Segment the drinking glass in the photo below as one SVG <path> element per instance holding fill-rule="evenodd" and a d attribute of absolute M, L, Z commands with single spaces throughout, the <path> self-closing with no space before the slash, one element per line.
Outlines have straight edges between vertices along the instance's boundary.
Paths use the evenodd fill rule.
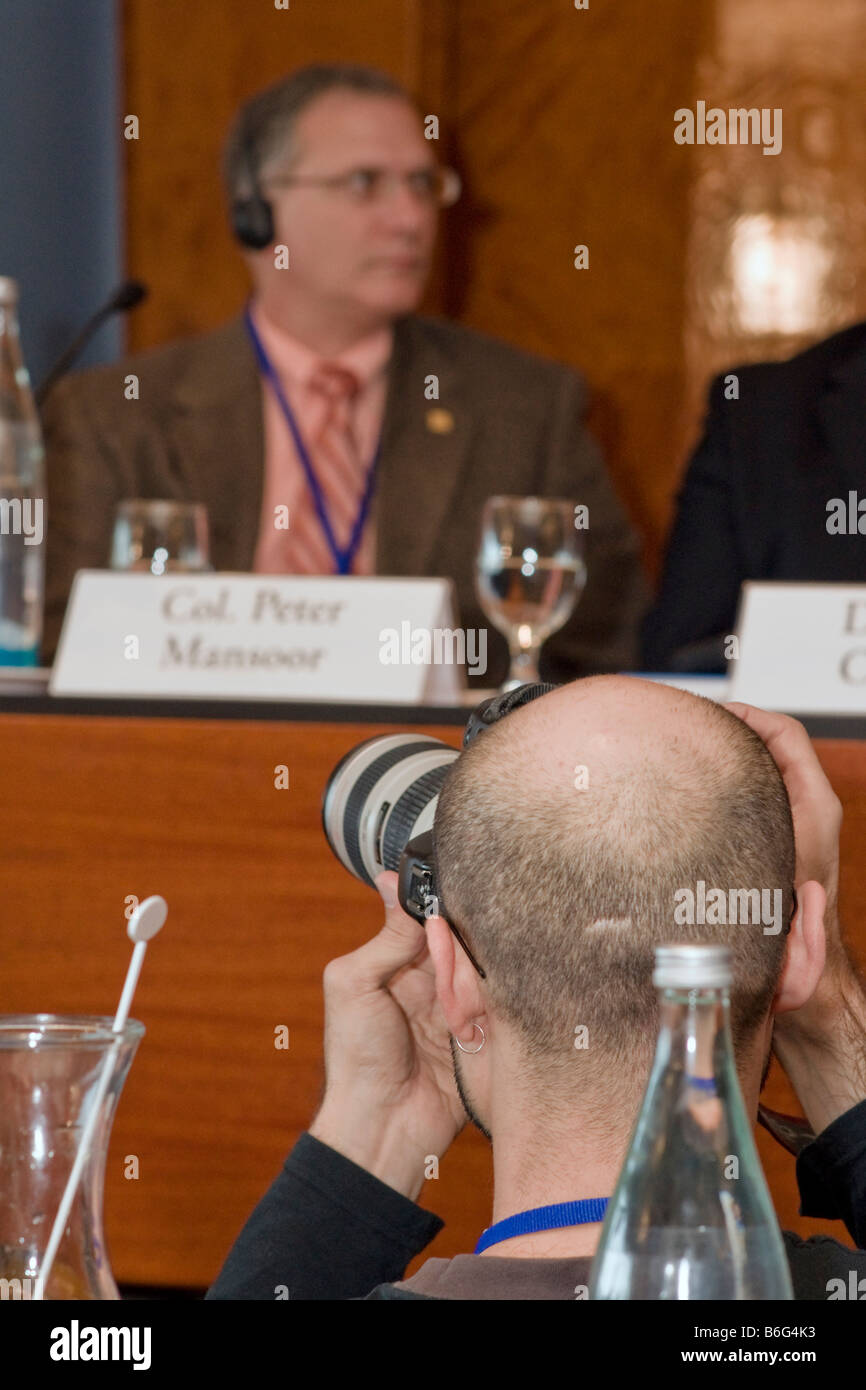
<path fill-rule="evenodd" d="M 112 544 L 110 567 L 115 570 L 150 573 L 159 575 L 171 572 L 210 572 L 207 510 L 202 504 L 160 500 L 136 499 L 122 502 L 117 508 Z"/>
<path fill-rule="evenodd" d="M 538 660 L 542 643 L 567 622 L 586 583 L 583 536 L 575 527 L 575 503 L 569 500 L 501 495 L 488 498 L 482 511 L 480 541 L 476 567 L 476 589 L 481 607 L 494 626 L 509 640 L 510 670 L 502 691 L 539 680 Z"/>
<path fill-rule="evenodd" d="M 108 1300 L 120 1298 L 109 1262 L 103 1227 L 103 1183 L 111 1126 L 118 1098 L 144 1030 L 142 1023 L 129 1019 L 120 1033 L 113 1033 L 111 1017 L 42 1015 L 0 1016 L 0 1299 L 27 1300 L 35 1299 L 40 1266 L 76 1155 L 105 1071 L 109 1073 L 88 1156 L 43 1296 L 50 1300 Z"/>

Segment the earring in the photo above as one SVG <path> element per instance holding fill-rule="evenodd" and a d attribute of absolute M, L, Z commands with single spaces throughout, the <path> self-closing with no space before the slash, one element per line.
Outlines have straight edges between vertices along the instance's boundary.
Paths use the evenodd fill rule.
<path fill-rule="evenodd" d="M 476 1055 L 483 1047 L 486 1040 L 484 1031 L 479 1024 L 475 1023 L 473 1025 L 481 1034 L 481 1040 L 476 1047 L 465 1047 L 459 1040 L 455 1038 L 455 1042 L 457 1046 L 461 1051 L 470 1055 Z"/>

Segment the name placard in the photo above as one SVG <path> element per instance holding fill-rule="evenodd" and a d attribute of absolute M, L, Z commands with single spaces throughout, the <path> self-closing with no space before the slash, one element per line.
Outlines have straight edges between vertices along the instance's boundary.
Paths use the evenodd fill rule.
<path fill-rule="evenodd" d="M 450 580 L 172 573 L 164 576 L 81 570 L 75 578 L 49 688 L 53 696 L 125 696 L 404 703 L 459 703 L 467 665 L 480 671 L 473 634 L 453 627 L 453 589 Z"/>
<path fill-rule="evenodd" d="M 737 627 L 739 659 L 729 661 L 732 679 L 728 699 L 795 714 L 866 714 L 866 585 L 748 582 L 743 585 Z"/>

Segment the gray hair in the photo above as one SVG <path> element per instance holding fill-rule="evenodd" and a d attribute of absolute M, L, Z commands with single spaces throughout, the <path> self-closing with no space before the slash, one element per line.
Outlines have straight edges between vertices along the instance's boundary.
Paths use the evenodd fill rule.
<path fill-rule="evenodd" d="M 276 155 L 284 157 L 287 164 L 294 155 L 292 145 L 296 122 L 302 111 L 318 97 L 332 90 L 341 89 L 365 95 L 383 95 L 399 98 L 413 105 L 411 95 L 398 81 L 383 71 L 360 64 L 315 64 L 301 68 L 250 98 L 238 110 L 230 128 L 223 151 L 222 174 L 229 202 L 252 194 L 252 181 L 257 179 L 264 166 Z"/>

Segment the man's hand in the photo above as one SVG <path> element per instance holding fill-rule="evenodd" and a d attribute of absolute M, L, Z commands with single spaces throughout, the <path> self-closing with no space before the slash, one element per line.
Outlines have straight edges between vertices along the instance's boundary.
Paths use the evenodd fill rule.
<path fill-rule="evenodd" d="M 794 718 L 733 702 L 725 706 L 757 732 L 773 756 L 786 785 L 793 815 L 796 848 L 795 885 L 816 879 L 826 892 L 825 928 L 827 947 L 826 965 L 814 996 L 802 1007 L 775 1017 L 773 1048 L 794 1087 L 816 1133 L 866 1097 L 866 996 L 856 967 L 843 942 L 838 915 L 839 839 L 843 807 L 824 773 L 804 727 Z"/>
<path fill-rule="evenodd" d="M 443 1155 L 467 1119 L 456 1088 L 448 1031 L 436 997 L 434 976 L 423 928 L 401 909 L 397 900 L 397 874 L 386 871 L 375 881 L 386 902 L 385 923 L 378 935 L 357 950 L 328 964 L 324 974 L 326 1087 L 323 1104 L 308 1132 L 413 1200 L 423 1186 L 426 1157 Z"/>
<path fill-rule="evenodd" d="M 795 886 L 813 880 L 820 883 L 826 894 L 825 928 L 827 939 L 826 978 L 850 964 L 842 939 L 838 915 L 839 841 L 842 819 L 842 806 L 821 766 L 806 730 L 800 722 L 788 716 L 769 712 L 742 703 L 729 703 L 725 707 L 749 725 L 763 740 L 783 777 L 791 806 L 795 837 Z"/>

